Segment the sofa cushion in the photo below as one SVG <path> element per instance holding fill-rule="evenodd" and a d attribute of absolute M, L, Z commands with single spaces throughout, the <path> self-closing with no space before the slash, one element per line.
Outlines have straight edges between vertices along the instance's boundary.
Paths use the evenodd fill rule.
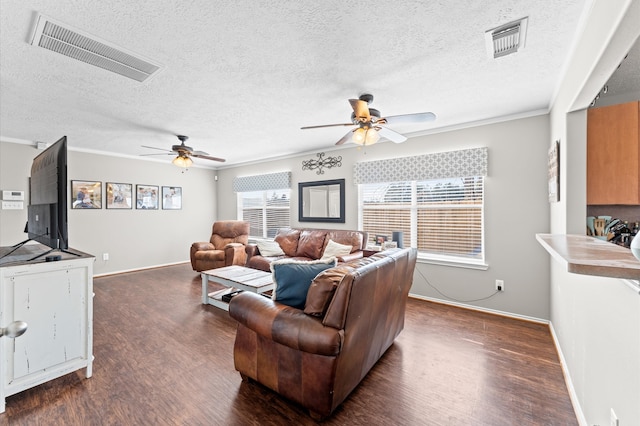
<path fill-rule="evenodd" d="M 307 296 L 308 290 L 314 278 L 321 272 L 335 266 L 337 262 L 335 258 L 325 260 L 301 261 L 286 259 L 279 260 L 271 263 L 271 270 L 275 287 L 272 294 L 272 299 L 283 304 L 300 309 L 304 309 Z"/>
<path fill-rule="evenodd" d="M 261 255 L 266 257 L 277 256 L 281 256 L 285 254 L 280 245 L 276 241 L 264 240 L 256 240 L 256 244 Z"/>
<path fill-rule="evenodd" d="M 345 275 L 351 271 L 351 268 L 340 265 L 326 270 L 318 274 L 312 282 L 309 288 L 305 305 L 304 313 L 313 316 L 323 318 L 334 295 L 336 289 Z"/>
<path fill-rule="evenodd" d="M 278 243 L 284 252 L 286 256 L 292 257 L 296 256 L 296 251 L 298 246 L 298 242 L 300 234 L 300 230 L 294 229 L 284 228 L 280 228 L 278 232 L 274 238 L 274 241 Z"/>
<path fill-rule="evenodd" d="M 332 240 L 329 240 L 325 248 L 321 259 L 327 259 L 333 257 L 338 257 L 345 256 L 351 253 L 352 249 L 352 245 L 346 245 L 337 243 Z"/>
<path fill-rule="evenodd" d="M 320 259 L 324 244 L 327 231 L 325 230 L 304 229 L 300 233 L 297 250 L 295 256 L 302 257 L 307 257 L 313 259 Z"/>

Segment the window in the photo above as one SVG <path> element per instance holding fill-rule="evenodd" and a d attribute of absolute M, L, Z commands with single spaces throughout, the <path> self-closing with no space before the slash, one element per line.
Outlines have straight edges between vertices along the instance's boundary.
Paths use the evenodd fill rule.
<path fill-rule="evenodd" d="M 238 211 L 237 216 L 239 220 L 244 220 L 250 222 L 250 237 L 263 238 L 273 238 L 280 227 L 290 227 L 290 204 L 291 172 L 279 172 L 267 174 L 250 176 L 235 177 L 233 183 L 233 188 L 237 195 Z"/>
<path fill-rule="evenodd" d="M 362 229 L 371 235 L 390 235 L 392 231 L 403 231 L 404 246 L 417 247 L 420 257 L 437 260 L 470 263 L 484 263 L 483 228 L 483 206 L 484 180 L 482 176 L 384 183 L 361 184 L 359 190 Z"/>
<path fill-rule="evenodd" d="M 238 219 L 250 222 L 250 236 L 260 238 L 273 238 L 279 228 L 290 226 L 290 189 L 282 189 L 278 190 L 270 190 L 246 192 L 238 192 Z"/>
<path fill-rule="evenodd" d="M 488 148 L 473 148 L 462 150 L 356 163 L 354 170 L 354 181 L 359 187 L 359 226 L 373 238 L 377 235 L 390 236 L 393 231 L 403 231 L 403 246 L 417 248 L 421 258 L 443 263 L 484 268 L 484 183 L 488 168 Z"/>

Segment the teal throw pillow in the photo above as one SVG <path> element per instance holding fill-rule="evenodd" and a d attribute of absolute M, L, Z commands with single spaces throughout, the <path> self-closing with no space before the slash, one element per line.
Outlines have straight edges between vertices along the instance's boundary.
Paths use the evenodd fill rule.
<path fill-rule="evenodd" d="M 299 309 L 304 309 L 308 291 L 313 280 L 319 273 L 336 265 L 336 258 L 312 261 L 299 261 L 286 259 L 275 261 L 271 263 L 271 269 L 275 287 L 273 292 L 272 299 L 280 303 Z"/>

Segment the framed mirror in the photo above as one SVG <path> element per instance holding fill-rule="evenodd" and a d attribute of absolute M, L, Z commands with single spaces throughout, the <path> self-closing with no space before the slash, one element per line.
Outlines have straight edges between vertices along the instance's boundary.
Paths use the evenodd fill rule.
<path fill-rule="evenodd" d="M 299 208 L 298 218 L 300 222 L 322 222 L 345 223 L 345 179 L 337 179 L 335 180 L 330 180 L 310 182 L 301 182 L 298 184 L 299 192 L 298 196 Z"/>

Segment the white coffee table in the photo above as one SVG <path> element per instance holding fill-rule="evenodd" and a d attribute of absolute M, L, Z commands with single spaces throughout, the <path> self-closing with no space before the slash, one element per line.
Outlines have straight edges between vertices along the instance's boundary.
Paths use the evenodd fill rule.
<path fill-rule="evenodd" d="M 236 265 L 224 267 L 201 272 L 202 284 L 202 304 L 209 304 L 228 311 L 228 303 L 210 296 L 216 292 L 208 293 L 208 282 L 211 281 L 218 283 L 226 287 L 259 293 L 260 294 L 274 289 L 274 285 L 271 273 L 259 270 Z"/>

